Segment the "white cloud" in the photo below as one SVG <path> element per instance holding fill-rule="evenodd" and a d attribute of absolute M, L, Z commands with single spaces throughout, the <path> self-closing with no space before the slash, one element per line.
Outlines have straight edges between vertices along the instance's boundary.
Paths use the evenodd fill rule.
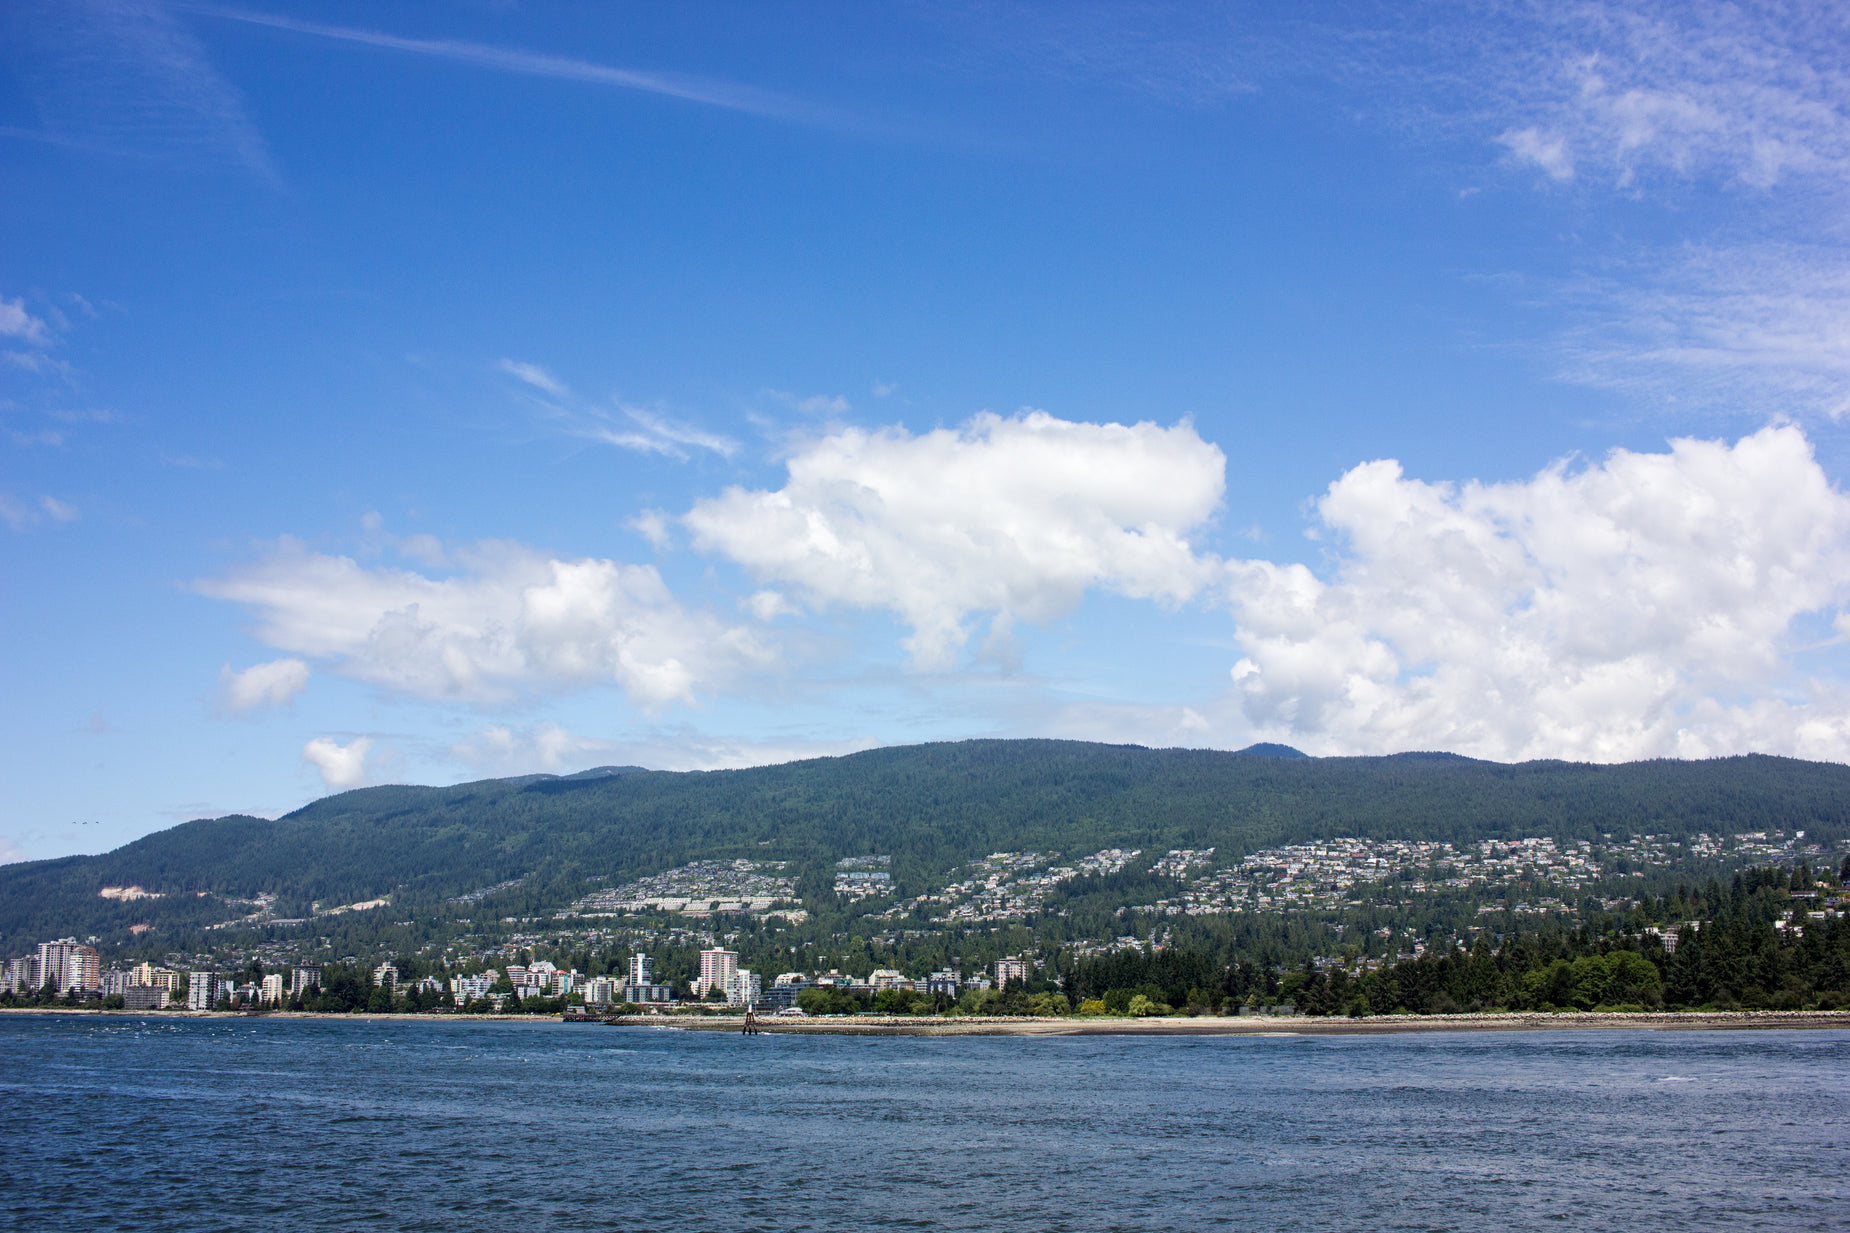
<path fill-rule="evenodd" d="M 1513 158 L 1539 167 L 1555 180 L 1563 181 L 1572 179 L 1574 174 L 1573 160 L 1567 149 L 1565 139 L 1557 134 L 1545 134 L 1534 126 L 1518 130 L 1508 130 L 1499 137 L 1498 141 L 1509 149 Z"/>
<path fill-rule="evenodd" d="M 849 124 L 845 118 L 829 110 L 743 84 L 676 73 L 654 73 L 611 66 L 573 58 L 448 39 L 419 39 L 359 28 L 324 25 L 285 17 L 242 10 L 210 9 L 212 16 L 370 48 L 452 61 L 494 71 L 651 93 L 705 105 L 783 120 L 837 127 Z"/>
<path fill-rule="evenodd" d="M 49 338 L 44 321 L 29 314 L 25 309 L 22 299 L 8 300 L 0 296 L 0 336 L 19 339 L 28 343 L 42 346 L 48 344 Z"/>
<path fill-rule="evenodd" d="M 571 390 L 544 368 L 538 365 L 504 358 L 499 363 L 500 370 L 527 384 L 554 396 L 569 397 Z"/>
<path fill-rule="evenodd" d="M 220 668 L 220 705 L 227 712 L 240 713 L 262 706 L 277 706 L 290 702 L 306 688 L 310 673 L 309 666 L 300 659 L 287 658 L 256 665 L 241 672 L 234 672 L 228 663 Z"/>
<path fill-rule="evenodd" d="M 583 434 L 606 443 L 641 452 L 657 453 L 686 460 L 689 456 L 685 445 L 731 457 L 738 450 L 737 442 L 720 434 L 710 433 L 641 407 L 619 403 L 619 409 L 634 428 L 626 427 L 600 412 L 594 413 L 597 421 L 586 428 Z"/>
<path fill-rule="evenodd" d="M 913 628 L 906 644 L 918 668 L 949 666 L 969 636 L 968 619 L 988 613 L 1002 630 L 1014 619 L 1043 624 L 1067 613 L 1094 586 L 1130 597 L 1181 601 L 1196 593 L 1208 574 L 1186 537 L 1215 511 L 1223 491 L 1224 455 L 1189 426 L 1075 424 L 1035 410 L 1008 419 L 986 412 L 959 430 L 942 429 L 914 437 L 899 427 L 871 433 L 850 427 L 812 442 L 789 457 L 787 485 L 775 492 L 734 489 L 697 503 L 683 519 L 700 548 L 724 553 L 764 580 L 782 582 L 814 605 L 836 604 L 892 612 Z"/>
<path fill-rule="evenodd" d="M 768 388 L 762 391 L 763 395 L 780 403 L 793 410 L 810 415 L 827 415 L 838 416 L 848 414 L 852 409 L 850 402 L 842 395 L 819 395 L 801 396 L 788 392 Z M 875 392 L 877 396 L 884 396 L 881 386 L 876 382 Z M 887 386 L 884 393 L 890 393 L 897 386 Z"/>
<path fill-rule="evenodd" d="M 1706 174 L 1763 189 L 1795 176 L 1840 179 L 1850 164 L 1850 75 L 1844 71 L 1842 29 L 1794 10 L 1709 3 L 1582 4 L 1537 7 L 1527 46 L 1500 69 L 1510 108 L 1530 122 L 1505 132 L 1502 142 L 1559 178 L 1577 163 L 1600 168 L 1619 186 L 1630 186 L 1649 171 L 1683 179 Z"/>
<path fill-rule="evenodd" d="M 550 397 L 546 410 L 573 435 L 630 450 L 688 460 L 689 448 L 710 451 L 730 459 L 739 447 L 737 442 L 721 434 L 710 432 L 675 419 L 659 411 L 615 400 L 615 413 L 581 399 L 562 381 L 540 365 L 503 358 L 498 369 Z"/>
<path fill-rule="evenodd" d="M 138 159 L 161 158 L 240 164 L 272 184 L 277 176 L 262 138 L 246 112 L 241 93 L 216 71 L 199 43 L 163 4 L 97 0 L 70 0 L 60 4 L 29 6 L 8 32 L 21 46 L 22 83 L 34 101 L 44 128 L 37 136 L 72 147 Z"/>
<path fill-rule="evenodd" d="M 302 759 L 316 767 L 326 786 L 337 791 L 359 787 L 367 782 L 367 760 L 373 744 L 371 737 L 358 737 L 343 747 L 331 738 L 314 738 L 306 743 L 302 751 Z"/>
<path fill-rule="evenodd" d="M 80 516 L 80 512 L 75 506 L 48 495 L 41 495 L 35 503 L 28 505 L 6 494 L 0 494 L 0 520 L 6 523 L 9 528 L 17 532 L 44 521 L 48 517 L 56 522 L 65 523 L 76 521 Z"/>
<path fill-rule="evenodd" d="M 679 728 L 657 729 L 642 737 L 619 740 L 581 736 L 549 721 L 524 729 L 492 724 L 451 747 L 451 754 L 477 775 L 504 776 L 537 773 L 568 774 L 597 765 L 637 765 L 673 771 L 732 769 L 777 764 L 808 758 L 843 755 L 878 746 L 879 742 L 869 739 L 814 740 L 808 739 L 741 741 Z"/>
<path fill-rule="evenodd" d="M 42 495 L 39 504 L 44 513 L 55 521 L 65 523 L 76 521 L 81 516 L 75 506 L 48 495 Z"/>
<path fill-rule="evenodd" d="M 1840 759 L 1850 756 L 1850 710 L 1842 687 L 1799 681 L 1791 662 L 1801 618 L 1831 612 L 1850 588 L 1850 500 L 1832 487 L 1797 428 L 1769 428 L 1734 444 L 1680 439 L 1661 455 L 1620 451 L 1584 470 L 1554 466 L 1527 482 L 1454 486 L 1409 480 L 1391 460 L 1360 465 L 1333 484 L 1317 506 L 1320 520 L 1345 546 L 1328 583 L 1303 566 L 1249 560 L 1227 566 L 1242 658 L 1231 675 L 1249 717 L 1268 734 L 1324 751 L 1371 752 L 1432 747 L 1503 760 L 1556 757 L 1609 761 L 1656 756 L 1698 756 L 1757 749 Z"/>
<path fill-rule="evenodd" d="M 1791 412 L 1823 412 L 1835 418 L 1850 410 L 1850 254 L 1830 247 L 1789 243 L 1761 243 L 1734 249 L 1685 248 L 1614 276 L 1585 280 L 1564 296 L 1583 324 L 1562 338 L 1563 375 L 1570 379 L 1647 395 L 1669 394 L 1682 402 L 1723 406 L 1751 403 L 1782 405 Z"/>
<path fill-rule="evenodd" d="M 574 735 L 559 725 L 548 722 L 524 731 L 501 725 L 492 725 L 451 747 L 452 755 L 481 775 L 501 777 L 537 773 L 561 774 L 574 772 L 598 764 L 600 757 L 615 748 L 614 743 Z"/>
<path fill-rule="evenodd" d="M 600 559 L 556 560 L 515 544 L 488 543 L 454 553 L 464 572 L 440 580 L 409 571 L 362 567 L 350 558 L 313 553 L 285 539 L 262 561 L 223 578 L 195 583 L 201 593 L 243 605 L 258 617 L 257 637 L 281 651 L 329 663 L 337 672 L 378 686 L 422 697 L 491 701 L 537 690 L 613 682 L 645 708 L 694 699 L 695 689 L 774 664 L 776 656 L 748 631 L 677 603 L 655 569 Z"/>

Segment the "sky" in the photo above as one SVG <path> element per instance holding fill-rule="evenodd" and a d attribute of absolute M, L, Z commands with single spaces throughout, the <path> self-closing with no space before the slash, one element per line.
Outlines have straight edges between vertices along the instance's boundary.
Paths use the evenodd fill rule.
<path fill-rule="evenodd" d="M 0 15 L 0 861 L 102 851 L 196 816 L 278 815 L 335 790 L 632 764 L 680 770 L 738 767 L 936 739 L 1047 737 L 1227 749 L 1276 740 L 1321 756 L 1441 749 L 1494 760 L 1697 758 L 1754 752 L 1850 760 L 1850 9 L 1820 4 L 1048 4 L 166 3 L 26 0 Z"/>

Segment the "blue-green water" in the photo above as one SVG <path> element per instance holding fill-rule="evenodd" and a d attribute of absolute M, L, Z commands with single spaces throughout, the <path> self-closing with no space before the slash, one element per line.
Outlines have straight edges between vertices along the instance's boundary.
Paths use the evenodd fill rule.
<path fill-rule="evenodd" d="M 1850 1032 L 1585 1032 L 1301 1038 L 864 1038 L 722 1034 L 541 1024 L 151 1019 L 1 1016 L 0 1226 L 23 1229 L 816 1230 L 883 1228 L 996 1230 L 1841 1229 L 1850 1223 Z"/>

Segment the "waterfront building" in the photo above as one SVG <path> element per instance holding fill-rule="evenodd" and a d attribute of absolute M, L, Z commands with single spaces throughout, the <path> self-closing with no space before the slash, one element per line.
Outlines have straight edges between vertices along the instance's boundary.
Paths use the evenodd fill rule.
<path fill-rule="evenodd" d="M 901 972 L 891 969 L 875 969 L 870 975 L 868 982 L 873 988 L 877 992 L 899 987 L 910 988 L 910 983 Z"/>
<path fill-rule="evenodd" d="M 284 1001 L 284 979 L 281 973 L 273 973 L 262 976 L 258 998 L 262 1003 L 268 1005 L 281 1005 Z"/>
<path fill-rule="evenodd" d="M 996 973 L 996 987 L 1005 990 L 1010 980 L 1021 980 L 1024 984 L 1032 978 L 1032 964 L 1026 959 L 1015 958 L 998 960 L 995 965 Z"/>
<path fill-rule="evenodd" d="M 319 988 L 321 979 L 321 969 L 319 965 L 297 965 L 291 968 L 290 989 L 293 995 L 299 997 L 310 989 Z"/>
<path fill-rule="evenodd" d="M 717 990 L 723 992 L 727 991 L 727 981 L 738 971 L 738 953 L 721 948 L 713 948 L 700 951 L 700 972 L 695 990 L 696 994 L 703 997 L 711 991 Z"/>
<path fill-rule="evenodd" d="M 5 968 L 3 988 L 6 992 L 19 993 L 35 993 L 44 983 L 39 977 L 38 959 L 36 955 L 28 955 L 10 960 Z"/>
<path fill-rule="evenodd" d="M 624 983 L 610 976 L 599 976 L 588 979 L 584 987 L 584 1000 L 587 1005 L 608 1005 L 621 999 Z"/>
<path fill-rule="evenodd" d="M 196 971 L 188 974 L 188 986 L 187 1005 L 190 1010 L 210 1010 L 217 1003 L 220 983 L 219 975 L 213 973 Z"/>
<path fill-rule="evenodd" d="M 130 970 L 131 984 L 165 989 L 171 991 L 178 989 L 181 984 L 180 974 L 171 970 L 156 966 L 145 961 Z"/>
<path fill-rule="evenodd" d="M 673 1001 L 672 987 L 666 984 L 654 983 L 639 984 L 626 982 L 622 988 L 622 999 L 628 1004 L 665 1004 Z"/>
<path fill-rule="evenodd" d="M 102 973 L 100 987 L 103 996 L 122 996 L 132 982 L 132 973 L 125 970 L 112 970 Z"/>
<path fill-rule="evenodd" d="M 386 961 L 375 968 L 373 974 L 373 985 L 393 991 L 398 983 L 398 972 L 394 962 Z"/>
<path fill-rule="evenodd" d="M 156 1010 L 164 1008 L 168 1003 L 171 991 L 163 986 L 141 985 L 129 985 L 123 992 L 125 1010 Z"/>
<path fill-rule="evenodd" d="M 925 992 L 929 995 L 936 996 L 941 994 L 954 999 L 959 996 L 959 987 L 961 983 L 961 973 L 954 967 L 930 973 L 925 982 Z"/>
<path fill-rule="evenodd" d="M 796 980 L 786 982 L 782 976 L 769 988 L 762 991 L 758 1000 L 757 1005 L 768 1010 L 775 1010 L 796 1005 L 796 999 L 803 990 L 815 987 L 813 983 L 800 977 Z"/>
<path fill-rule="evenodd" d="M 74 937 L 39 944 L 37 958 L 37 974 L 40 986 L 50 983 L 60 995 L 74 990 L 86 992 L 100 989 L 100 958 L 94 948 L 78 943 Z"/>
<path fill-rule="evenodd" d="M 725 989 L 728 1005 L 749 1008 L 755 1005 L 761 996 L 762 990 L 760 977 L 748 969 L 737 969 L 727 979 Z"/>
<path fill-rule="evenodd" d="M 497 980 L 491 971 L 480 975 L 451 977 L 450 990 L 459 1006 L 487 997 Z"/>
<path fill-rule="evenodd" d="M 627 983 L 635 985 L 649 985 L 653 983 L 652 968 L 652 959 L 649 955 L 638 952 L 633 954 L 630 961 Z"/>

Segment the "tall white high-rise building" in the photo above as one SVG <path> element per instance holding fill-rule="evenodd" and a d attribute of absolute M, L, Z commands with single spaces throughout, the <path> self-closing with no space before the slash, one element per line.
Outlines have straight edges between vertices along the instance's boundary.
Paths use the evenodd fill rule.
<path fill-rule="evenodd" d="M 709 992 L 715 990 L 726 992 L 728 987 L 727 981 L 738 971 L 738 953 L 721 948 L 714 948 L 700 951 L 700 975 L 696 992 L 703 997 Z"/>
<path fill-rule="evenodd" d="M 748 969 L 737 969 L 727 979 L 725 987 L 727 1001 L 730 1006 L 753 1007 L 761 997 L 762 989 L 760 977 Z"/>
<path fill-rule="evenodd" d="M 648 954 L 634 953 L 630 961 L 629 966 L 628 984 L 640 986 L 653 984 L 652 969 L 652 959 Z"/>
<path fill-rule="evenodd" d="M 273 973 L 262 976 L 259 998 L 262 1003 L 268 1005 L 280 1005 L 284 1000 L 284 979 L 281 973 Z"/>
<path fill-rule="evenodd" d="M 999 959 L 996 964 L 996 981 L 998 989 L 1004 989 L 1010 980 L 1028 981 L 1032 974 L 1032 965 L 1027 959 Z"/>
<path fill-rule="evenodd" d="M 87 991 L 100 989 L 101 977 L 100 959 L 94 948 L 79 943 L 72 937 L 51 942 L 41 943 L 38 948 L 38 966 L 37 975 L 40 985 L 51 982 L 60 995 L 73 990 Z"/>
<path fill-rule="evenodd" d="M 220 977 L 213 973 L 196 971 L 188 974 L 188 998 L 187 1005 L 190 1010 L 211 1010 L 218 1000 L 220 984 Z"/>

